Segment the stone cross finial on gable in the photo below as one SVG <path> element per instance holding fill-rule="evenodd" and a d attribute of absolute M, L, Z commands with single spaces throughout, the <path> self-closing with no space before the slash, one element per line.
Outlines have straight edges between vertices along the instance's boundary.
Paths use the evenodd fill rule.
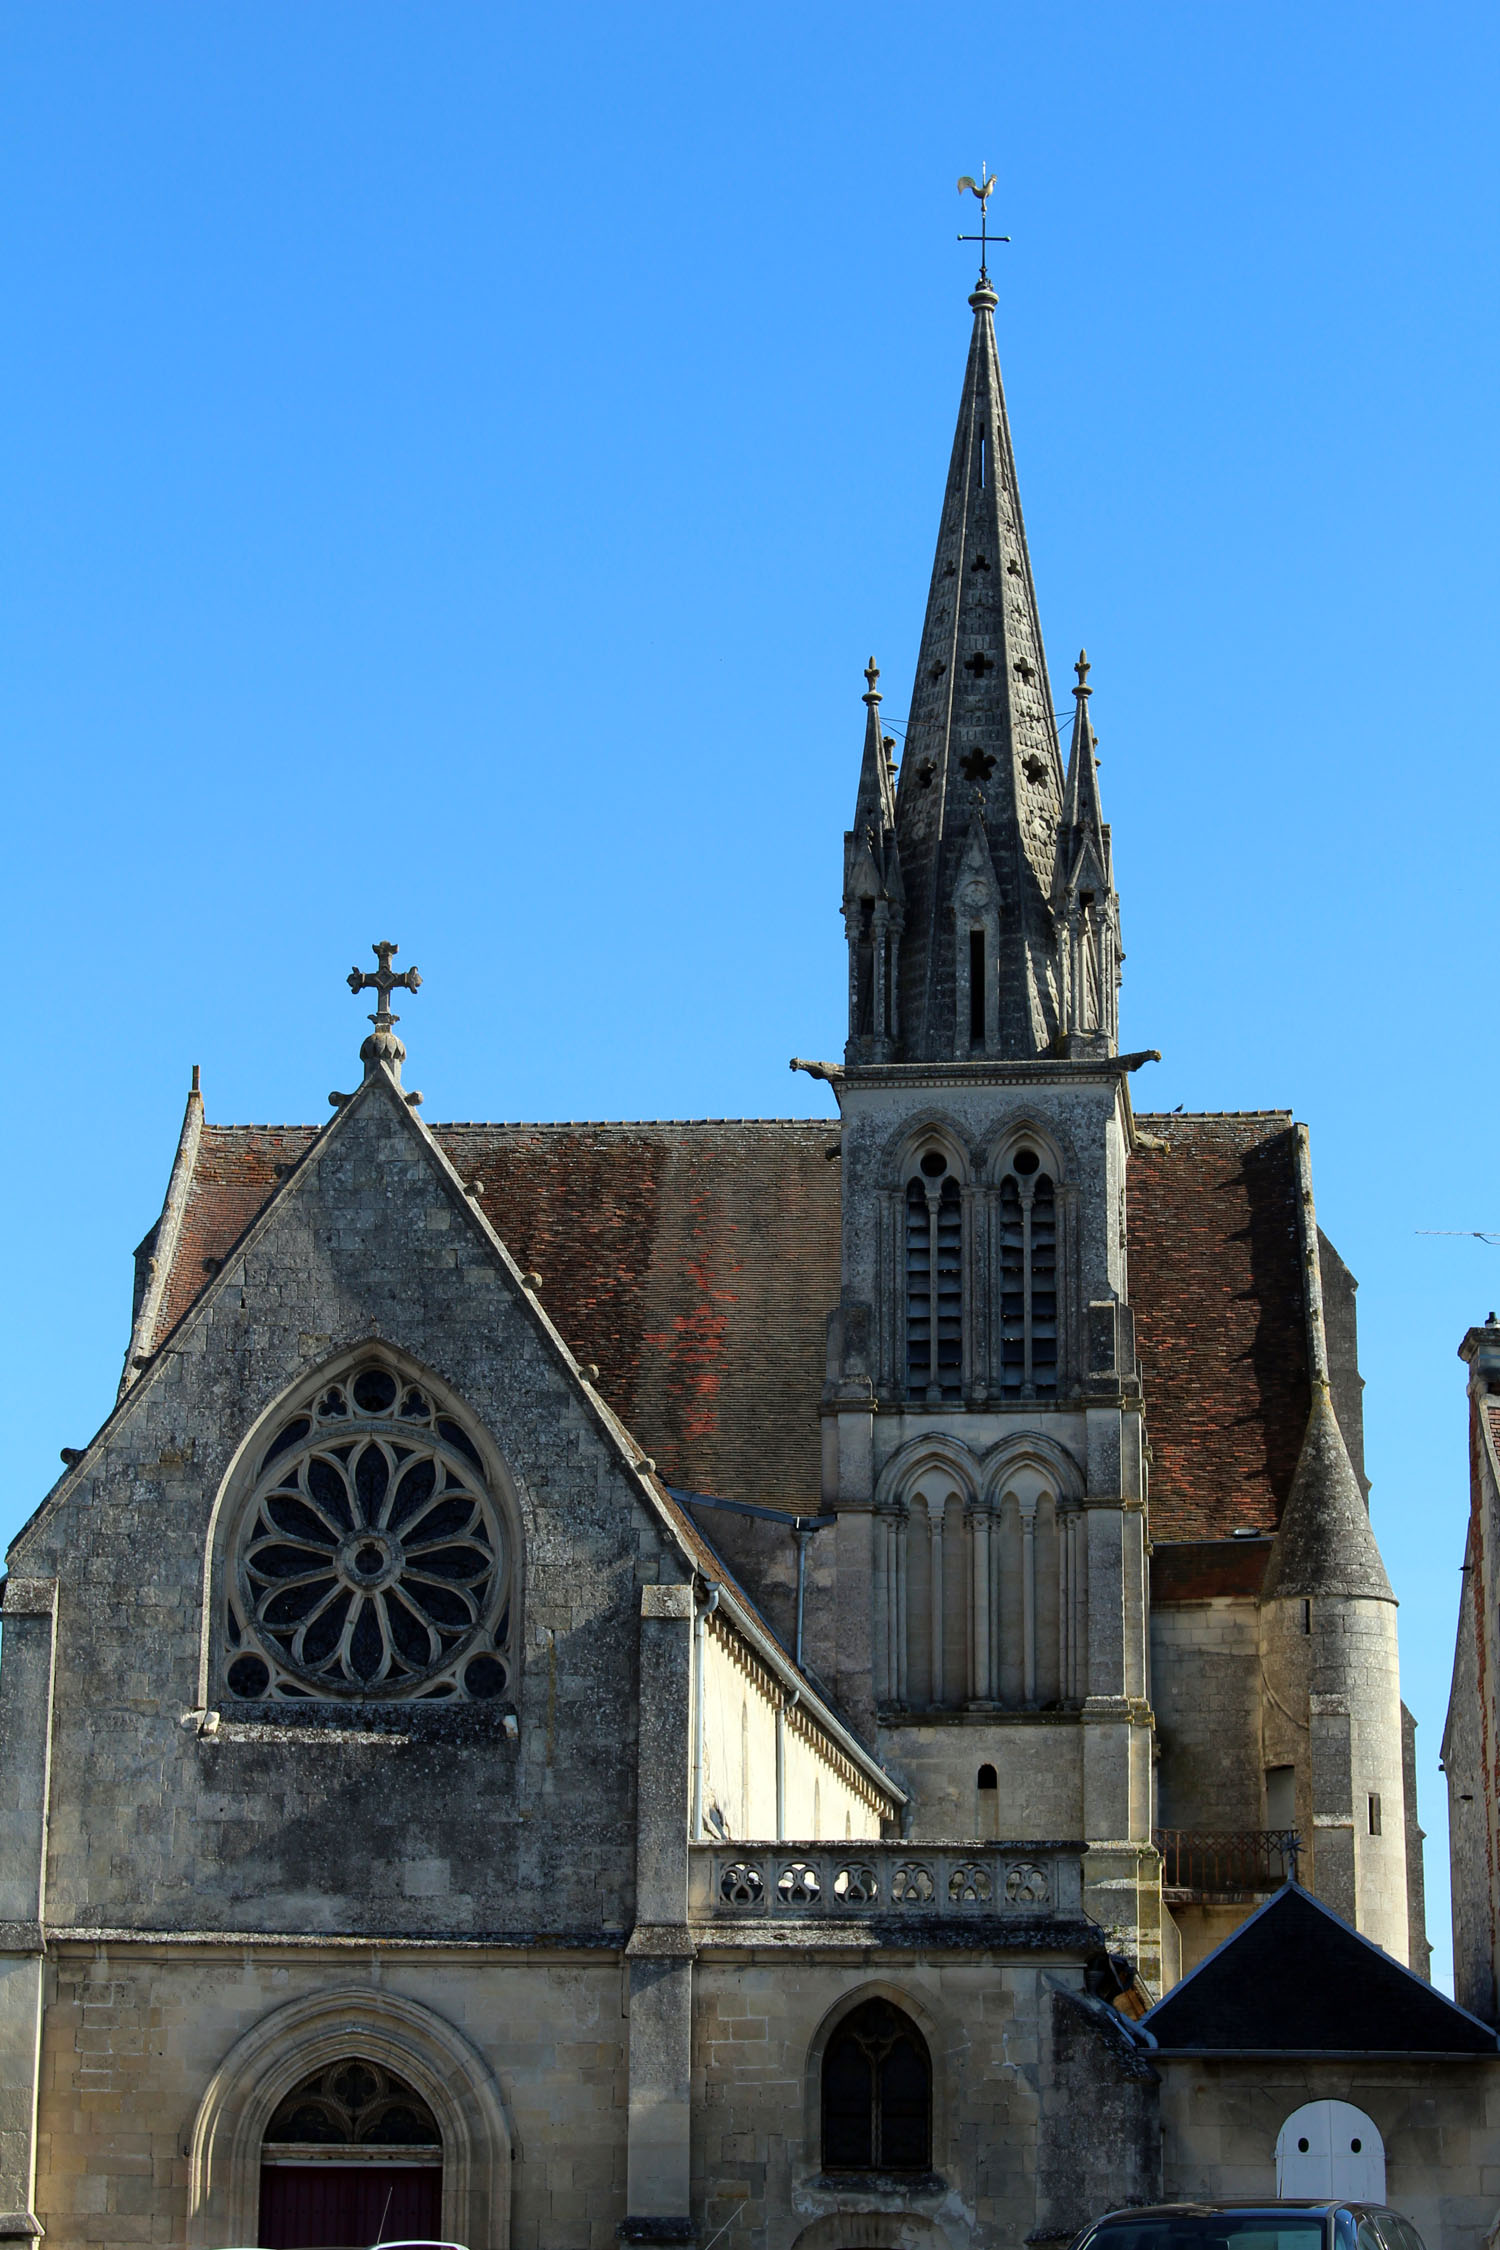
<path fill-rule="evenodd" d="M 401 1019 L 390 1011 L 389 1002 L 391 991 L 400 988 L 416 993 L 422 981 L 416 965 L 398 974 L 391 969 L 391 959 L 399 950 L 398 944 L 388 941 L 379 941 L 371 945 L 379 964 L 376 972 L 363 972 L 356 966 L 350 970 L 347 982 L 356 996 L 365 989 L 376 989 L 378 996 L 378 1012 L 369 1018 L 379 1032 L 385 1030 Z"/>

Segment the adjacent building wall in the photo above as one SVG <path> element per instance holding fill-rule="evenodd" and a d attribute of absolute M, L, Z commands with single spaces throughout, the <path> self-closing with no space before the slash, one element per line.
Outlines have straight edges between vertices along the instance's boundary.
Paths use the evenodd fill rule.
<path fill-rule="evenodd" d="M 1470 1504 L 1452 1685 L 1443 1748 L 1449 1803 L 1455 1997 L 1487 2022 L 1500 2022 L 1500 1769 L 1497 1765 L 1496 1665 L 1500 1663 L 1500 1618 L 1497 1614 L 1497 1575 L 1500 1571 L 1500 1459 L 1497 1455 L 1496 1422 L 1500 1417 L 1500 1324 L 1469 1331 L 1459 1351 L 1469 1365 Z"/>

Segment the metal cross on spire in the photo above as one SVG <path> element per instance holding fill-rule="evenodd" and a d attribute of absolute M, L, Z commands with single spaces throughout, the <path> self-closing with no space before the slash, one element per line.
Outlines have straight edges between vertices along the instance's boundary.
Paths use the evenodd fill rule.
<path fill-rule="evenodd" d="M 987 212 L 988 200 L 996 183 L 994 175 L 989 175 L 982 163 L 980 178 L 976 181 L 972 176 L 962 175 L 957 182 L 958 192 L 970 191 L 979 201 L 981 206 L 981 232 L 978 236 L 959 233 L 958 242 L 978 242 L 981 248 L 980 284 L 988 282 L 987 263 L 987 251 L 990 242 L 1007 243 L 1012 239 L 1007 235 L 987 236 Z"/>
<path fill-rule="evenodd" d="M 399 951 L 398 945 L 389 941 L 378 941 L 372 947 L 379 964 L 376 972 L 363 972 L 356 966 L 351 969 L 347 981 L 352 992 L 357 995 L 365 989 L 375 989 L 378 995 L 378 1012 L 369 1018 L 378 1031 L 384 1031 L 400 1019 L 391 1012 L 389 1002 L 391 992 L 398 987 L 416 993 L 422 981 L 418 969 L 414 966 L 402 973 L 393 972 L 390 959 Z"/>

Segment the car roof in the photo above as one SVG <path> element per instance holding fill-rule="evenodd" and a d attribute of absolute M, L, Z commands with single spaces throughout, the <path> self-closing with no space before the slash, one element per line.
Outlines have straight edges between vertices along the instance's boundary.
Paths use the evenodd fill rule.
<path fill-rule="evenodd" d="M 1126 2207 L 1105 2213 L 1094 2225 L 1116 2222 L 1125 2224 L 1163 2217 L 1209 2217 L 1230 2215 L 1273 2216 L 1281 2212 L 1294 2211 L 1310 2214 L 1325 2214 L 1344 2208 L 1355 2210 L 1382 2207 L 1336 2198 L 1314 2199 L 1267 2198 L 1229 2201 L 1200 2201 Z"/>

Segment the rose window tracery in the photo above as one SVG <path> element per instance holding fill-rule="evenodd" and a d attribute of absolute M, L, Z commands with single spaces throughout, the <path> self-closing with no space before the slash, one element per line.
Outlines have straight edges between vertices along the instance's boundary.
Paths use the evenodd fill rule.
<path fill-rule="evenodd" d="M 241 1699 L 380 1698 L 403 1695 L 492 1699 L 507 1692 L 507 1554 L 502 1524 L 479 1451 L 468 1434 L 423 1388 L 378 1363 L 328 1387 L 282 1425 L 262 1454 L 256 1486 L 240 1521 L 226 1610 L 226 1681 Z"/>

